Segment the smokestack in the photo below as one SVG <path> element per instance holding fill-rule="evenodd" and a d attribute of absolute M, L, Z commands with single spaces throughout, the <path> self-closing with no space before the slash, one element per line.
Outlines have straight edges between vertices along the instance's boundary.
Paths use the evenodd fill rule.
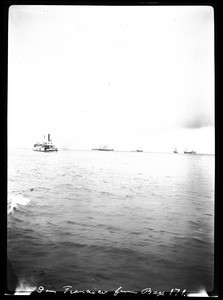
<path fill-rule="evenodd" d="M 50 134 L 48 134 L 48 142 L 50 142 Z"/>

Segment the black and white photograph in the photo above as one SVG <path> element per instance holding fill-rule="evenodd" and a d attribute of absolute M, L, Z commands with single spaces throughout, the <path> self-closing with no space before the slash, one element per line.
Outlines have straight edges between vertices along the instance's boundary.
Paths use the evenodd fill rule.
<path fill-rule="evenodd" d="M 183 295 L 207 295 L 214 289 L 215 187 L 215 77 L 214 8 L 207 5 L 35 5 L 10 5 L 8 12 L 7 168 L 7 288 L 15 294 L 55 294 L 61 292 L 68 295 L 85 294 L 136 294 L 161 296 L 165 293 Z"/>

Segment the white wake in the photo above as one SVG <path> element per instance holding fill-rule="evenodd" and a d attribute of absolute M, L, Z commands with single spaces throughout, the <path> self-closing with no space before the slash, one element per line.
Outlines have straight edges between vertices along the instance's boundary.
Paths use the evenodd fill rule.
<path fill-rule="evenodd" d="M 21 205 L 27 205 L 30 201 L 31 200 L 27 198 L 20 194 L 10 194 L 8 195 L 7 208 L 7 212 L 8 214 L 13 213 L 15 209 L 16 209 Z"/>

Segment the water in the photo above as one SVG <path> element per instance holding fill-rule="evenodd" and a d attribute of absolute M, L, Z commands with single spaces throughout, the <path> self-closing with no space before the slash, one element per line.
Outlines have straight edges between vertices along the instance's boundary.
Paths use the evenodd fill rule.
<path fill-rule="evenodd" d="M 17 149 L 8 153 L 8 256 L 19 280 L 35 287 L 42 285 L 47 289 L 62 291 L 64 286 L 69 285 L 78 290 L 100 290 L 113 291 L 122 286 L 124 290 L 139 291 L 145 288 L 169 291 L 173 288 L 187 289 L 187 291 L 197 291 L 202 288 L 208 291 L 213 290 L 214 256 L 214 156 L 202 155 L 168 154 L 120 152 L 76 151 L 72 150 L 47 153 L 35 152 L 29 149 Z"/>

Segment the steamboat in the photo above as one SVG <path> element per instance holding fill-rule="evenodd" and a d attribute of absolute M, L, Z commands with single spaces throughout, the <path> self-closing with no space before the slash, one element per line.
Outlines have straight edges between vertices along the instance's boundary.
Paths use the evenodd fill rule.
<path fill-rule="evenodd" d="M 33 150 L 35 151 L 44 152 L 57 152 L 58 150 L 59 149 L 55 147 L 55 146 L 50 138 L 50 134 L 48 134 L 48 138 L 49 139 L 45 140 L 45 135 L 44 137 L 44 141 L 42 143 L 38 143 L 34 144 Z"/>

